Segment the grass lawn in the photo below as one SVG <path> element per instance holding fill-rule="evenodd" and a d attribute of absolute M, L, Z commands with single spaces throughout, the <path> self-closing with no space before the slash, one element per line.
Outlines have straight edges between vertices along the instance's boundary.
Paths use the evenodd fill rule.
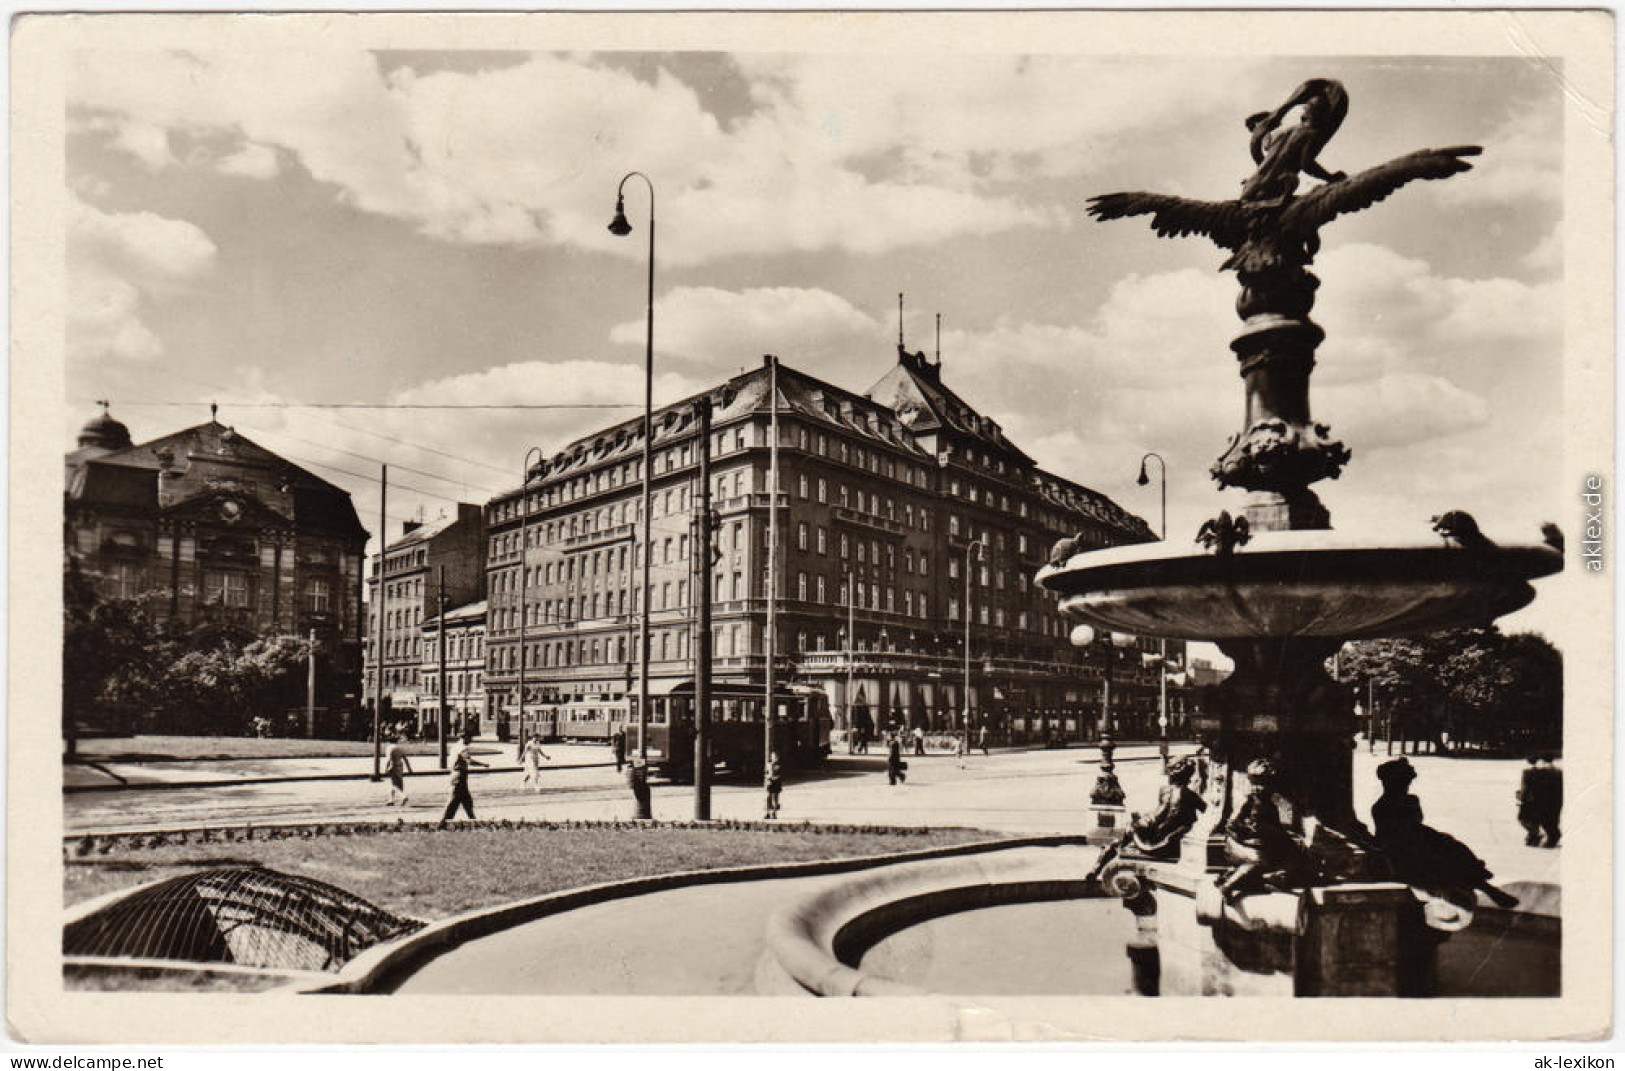
<path fill-rule="evenodd" d="M 1000 835 L 976 830 L 947 828 L 910 833 L 819 832 L 788 826 L 780 830 L 602 827 L 552 829 L 412 831 L 216 844 L 169 845 L 153 848 L 115 848 L 107 854 L 65 859 L 65 902 L 70 904 L 127 887 L 214 866 L 257 865 L 333 884 L 400 915 L 428 920 L 575 887 L 647 875 L 752 864 L 779 863 L 886 854 L 998 839 Z"/>
<path fill-rule="evenodd" d="M 370 741 L 358 741 L 212 736 L 139 735 L 132 737 L 80 739 L 77 749 L 80 756 L 97 762 L 184 760 L 353 757 L 372 756 L 374 747 Z M 438 743 L 430 740 L 405 744 L 407 755 L 438 755 Z"/>

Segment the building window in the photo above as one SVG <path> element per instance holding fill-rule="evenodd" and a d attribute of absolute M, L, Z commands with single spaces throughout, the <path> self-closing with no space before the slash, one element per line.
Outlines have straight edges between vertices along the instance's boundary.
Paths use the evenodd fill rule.
<path fill-rule="evenodd" d="M 958 558 L 949 558 L 948 574 L 950 579 L 957 579 L 960 574 Z"/>
<path fill-rule="evenodd" d="M 809 492 L 808 480 L 805 474 L 798 475 L 798 495 L 801 500 L 807 500 Z"/>
<path fill-rule="evenodd" d="M 238 572 L 207 571 L 205 575 L 205 600 L 233 608 L 246 608 L 249 604 L 249 591 L 248 578 L 245 574 Z"/>
<path fill-rule="evenodd" d="M 818 526 L 816 534 L 816 549 L 818 554 L 823 555 L 827 555 L 827 534 L 826 529 L 822 526 Z"/>
<path fill-rule="evenodd" d="M 840 558 L 845 561 L 849 555 L 849 546 L 847 533 L 842 532 L 840 538 Z"/>
<path fill-rule="evenodd" d="M 798 572 L 797 577 L 797 598 L 801 601 L 806 601 L 808 593 L 807 576 L 805 572 Z"/>
<path fill-rule="evenodd" d="M 821 504 L 826 504 L 827 500 L 827 484 L 825 478 L 819 478 L 817 482 L 817 501 Z M 819 441 L 822 443 L 822 436 Z"/>
<path fill-rule="evenodd" d="M 806 551 L 808 548 L 808 526 L 806 522 L 798 522 L 797 535 L 797 546 L 799 551 Z"/>
<path fill-rule="evenodd" d="M 841 484 L 838 488 L 838 505 L 844 508 L 849 506 L 849 495 L 847 485 Z"/>
<path fill-rule="evenodd" d="M 820 575 L 816 577 L 816 601 L 823 604 L 826 600 L 826 584 L 824 575 Z"/>
<path fill-rule="evenodd" d="M 311 578 L 307 583 L 307 607 L 310 612 L 317 613 L 327 613 L 330 608 L 330 581 L 324 578 Z"/>
<path fill-rule="evenodd" d="M 948 619 L 951 621 L 959 621 L 959 604 L 956 598 L 950 597 L 948 601 Z"/>

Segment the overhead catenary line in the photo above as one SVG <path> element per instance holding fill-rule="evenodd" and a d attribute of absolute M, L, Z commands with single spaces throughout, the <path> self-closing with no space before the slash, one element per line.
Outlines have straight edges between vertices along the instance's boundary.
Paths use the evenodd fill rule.
<path fill-rule="evenodd" d="M 636 409 L 642 407 L 629 403 L 328 403 L 304 402 L 243 402 L 233 401 L 228 403 L 234 408 L 247 409 L 385 410 L 474 410 L 478 411 L 591 410 Z M 120 405 L 194 407 L 206 404 L 195 400 L 185 401 L 120 401 Z"/>
<path fill-rule="evenodd" d="M 323 449 L 379 464 L 386 463 L 385 459 L 379 458 L 297 436 L 285 431 L 278 431 L 267 429 L 257 429 L 249 425 L 246 429 L 256 435 L 273 438 L 281 437 Z M 496 489 L 464 479 L 413 468 L 393 462 L 386 462 L 404 471 L 449 483 L 456 484 L 495 495 L 501 493 L 501 489 Z"/>
<path fill-rule="evenodd" d="M 355 425 L 328 417 L 327 421 L 336 426 L 364 434 L 370 435 L 400 445 L 503 474 L 511 474 L 509 469 L 458 455 Z"/>
<path fill-rule="evenodd" d="M 433 448 L 366 429 L 327 417 L 321 417 L 327 422 L 342 428 L 373 435 L 395 443 L 499 472 L 507 473 L 507 469 Z M 186 381 L 211 391 L 217 391 L 229 396 L 236 393 L 236 388 L 203 380 L 194 376 L 185 376 Z"/>

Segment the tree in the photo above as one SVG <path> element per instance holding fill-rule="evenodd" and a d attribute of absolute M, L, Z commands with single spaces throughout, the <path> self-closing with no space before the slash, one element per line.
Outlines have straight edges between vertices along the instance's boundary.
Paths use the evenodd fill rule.
<path fill-rule="evenodd" d="M 1562 656 L 1548 641 L 1534 633 L 1505 635 L 1491 628 L 1447 630 L 1413 637 L 1347 643 L 1338 656 L 1341 679 L 1373 694 L 1385 720 L 1372 723 L 1372 732 L 1393 717 L 1396 734 L 1406 739 L 1458 743 L 1471 742 L 1506 749 L 1529 750 L 1560 745 L 1562 730 Z"/>
<path fill-rule="evenodd" d="M 305 665 L 313 650 L 310 640 L 293 636 L 255 637 L 245 632 L 205 625 L 186 635 L 163 622 L 151 611 L 154 595 L 127 599 L 103 599 L 77 562 L 70 559 L 64 569 L 63 719 L 70 752 L 80 728 L 108 724 L 121 709 L 143 713 L 146 722 L 180 732 L 246 732 L 256 716 L 270 716 L 297 704 L 302 696 Z"/>
<path fill-rule="evenodd" d="M 63 711 L 65 736 L 71 745 L 81 727 L 103 726 L 117 720 L 118 709 L 148 709 L 161 692 L 164 669 L 173 653 L 174 639 L 149 611 L 150 599 L 110 600 L 99 597 L 91 578 L 70 558 L 64 567 Z"/>

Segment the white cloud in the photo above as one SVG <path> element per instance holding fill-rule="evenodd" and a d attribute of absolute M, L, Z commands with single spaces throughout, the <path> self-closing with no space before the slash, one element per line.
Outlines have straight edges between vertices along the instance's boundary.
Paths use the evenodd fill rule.
<path fill-rule="evenodd" d="M 110 144 L 134 157 L 150 170 L 159 171 L 176 162 L 170 148 L 167 131 L 161 126 L 130 120 L 112 124 Z"/>
<path fill-rule="evenodd" d="M 68 308 L 66 330 L 66 355 L 72 363 L 96 362 L 106 358 L 137 361 L 151 359 L 163 351 L 161 340 L 142 319 L 146 302 L 169 299 L 204 276 L 214 264 L 217 247 L 201 229 L 184 221 L 164 218 L 148 212 L 107 213 L 70 194 L 68 229 Z"/>
<path fill-rule="evenodd" d="M 612 241 L 604 232 L 611 183 L 634 163 L 655 178 L 663 227 L 662 260 L 689 265 L 727 256 L 830 250 L 871 253 L 1023 227 L 1070 227 L 1076 212 L 1018 196 L 1015 183 L 1079 174 L 1117 156 L 1123 132 L 1192 117 L 1192 103 L 1160 65 L 1051 57 L 975 56 L 944 65 L 938 57 L 741 57 L 754 109 L 724 126 L 693 90 L 664 68 L 648 81 L 589 57 L 544 54 L 498 70 L 420 74 L 402 67 L 385 76 L 366 53 L 262 52 L 248 65 L 235 56 L 200 54 L 82 55 L 71 80 L 71 104 L 115 130 L 116 144 L 154 168 L 174 162 L 162 140 L 167 132 L 244 137 L 253 145 L 220 165 L 231 173 L 266 177 L 276 162 L 264 152 L 280 147 L 362 210 L 394 216 L 446 240 L 487 243 L 551 242 L 636 256 L 638 244 Z M 634 221 L 643 214 L 641 190 L 634 192 Z"/>
<path fill-rule="evenodd" d="M 262 180 L 274 178 L 279 174 L 280 168 L 275 150 L 263 145 L 248 143 L 238 152 L 218 160 L 214 167 L 223 174 Z"/>
<path fill-rule="evenodd" d="M 1554 125 L 1552 109 L 1527 107 L 1510 117 L 1484 140 L 1486 154 L 1474 162 L 1473 172 L 1437 186 L 1439 198 L 1445 204 L 1487 205 L 1535 202 L 1560 203 L 1564 197 L 1562 131 L 1561 123 Z"/>
<path fill-rule="evenodd" d="M 826 366 L 825 359 L 872 346 L 884 331 L 877 321 L 837 295 L 825 290 L 782 287 L 733 291 L 704 287 L 679 287 L 660 295 L 655 311 L 657 357 L 672 357 L 717 368 L 731 368 L 753 362 L 778 347 L 791 351 L 780 355 L 802 366 Z M 646 323 L 642 318 L 615 325 L 610 334 L 611 342 L 642 345 L 645 339 Z"/>

